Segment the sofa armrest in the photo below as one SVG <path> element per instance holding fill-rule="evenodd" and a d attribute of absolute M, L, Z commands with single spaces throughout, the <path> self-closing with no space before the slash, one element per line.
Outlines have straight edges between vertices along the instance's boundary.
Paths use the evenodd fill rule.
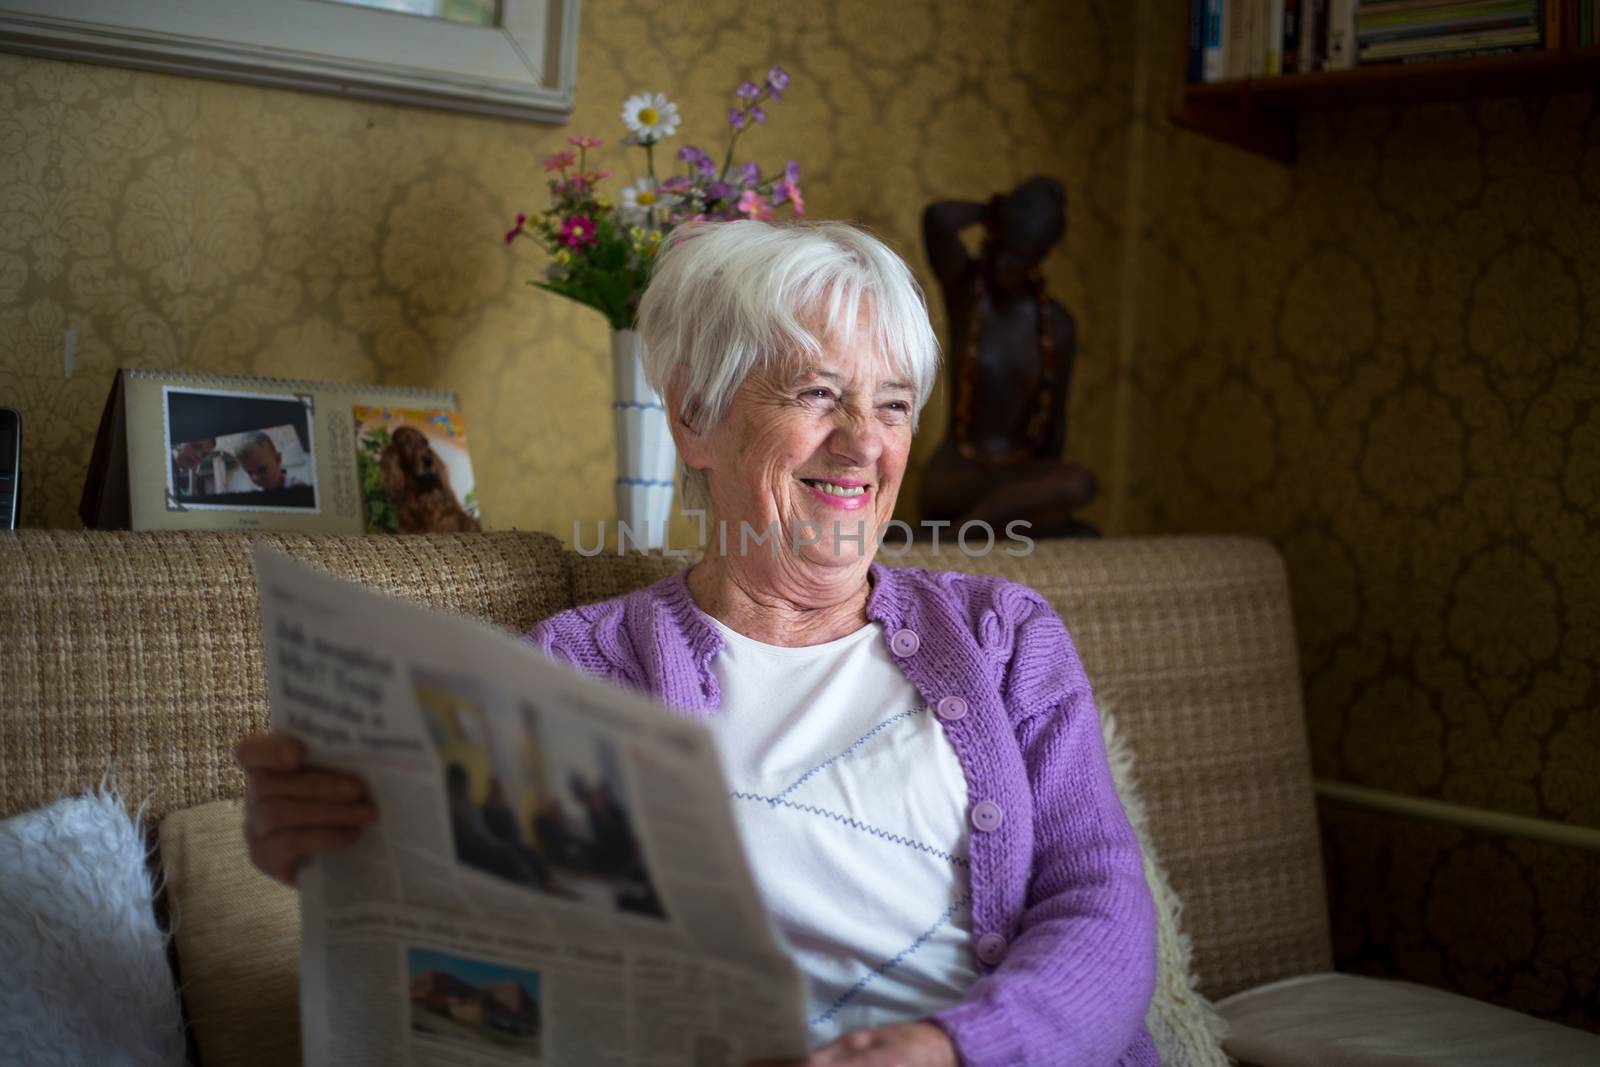
<path fill-rule="evenodd" d="M 1216 1005 L 1232 1031 L 1223 1046 L 1231 1056 L 1253 1067 L 1392 1067 L 1449 1064 L 1455 1067 L 1501 1067 L 1505 1065 L 1600 1065 L 1600 1035 L 1588 1033 L 1459 995 L 1412 983 L 1333 973 L 1302 976 L 1264 985 L 1223 999 Z"/>

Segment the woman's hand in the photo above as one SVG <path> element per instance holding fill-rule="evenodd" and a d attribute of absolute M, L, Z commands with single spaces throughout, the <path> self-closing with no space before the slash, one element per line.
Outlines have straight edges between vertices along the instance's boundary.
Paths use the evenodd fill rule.
<path fill-rule="evenodd" d="M 279 733 L 247 737 L 238 744 L 235 754 L 247 777 L 244 831 L 252 862 L 269 877 L 294 886 L 301 863 L 320 852 L 353 844 L 376 813 L 360 780 L 345 774 L 306 768 L 304 748 L 297 740 Z"/>
<path fill-rule="evenodd" d="M 943 1030 L 930 1023 L 918 1022 L 852 1031 L 815 1050 L 805 1058 L 787 1061 L 762 1061 L 749 1067 L 959 1067 L 959 1058 L 949 1038 Z"/>

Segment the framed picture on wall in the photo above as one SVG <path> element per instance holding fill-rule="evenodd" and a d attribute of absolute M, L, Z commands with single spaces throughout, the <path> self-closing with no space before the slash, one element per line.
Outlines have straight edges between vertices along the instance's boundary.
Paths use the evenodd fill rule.
<path fill-rule="evenodd" d="M 579 0 L 207 0 L 203 3 L 163 0 L 0 0 L 0 50 L 63 59 L 132 67 L 547 122 L 566 122 L 574 105 Z"/>

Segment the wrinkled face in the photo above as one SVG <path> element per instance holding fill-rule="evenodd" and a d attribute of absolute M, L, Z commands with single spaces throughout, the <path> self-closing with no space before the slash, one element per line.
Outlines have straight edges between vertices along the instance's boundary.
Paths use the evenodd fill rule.
<path fill-rule="evenodd" d="M 238 457 L 240 464 L 247 473 L 255 485 L 263 489 L 275 489 L 281 487 L 283 476 L 281 456 L 275 449 L 261 444 L 246 451 Z"/>
<path fill-rule="evenodd" d="M 706 471 L 714 518 L 727 524 L 727 554 L 771 560 L 771 544 L 740 543 L 741 522 L 760 533 L 775 524 L 781 538 L 780 560 L 825 567 L 863 567 L 875 552 L 875 533 L 891 519 L 908 458 L 916 399 L 913 384 L 898 379 L 864 340 L 850 347 L 830 346 L 815 363 L 785 372 L 752 374 L 741 386 L 729 410 L 718 423 L 683 442 L 685 462 Z"/>

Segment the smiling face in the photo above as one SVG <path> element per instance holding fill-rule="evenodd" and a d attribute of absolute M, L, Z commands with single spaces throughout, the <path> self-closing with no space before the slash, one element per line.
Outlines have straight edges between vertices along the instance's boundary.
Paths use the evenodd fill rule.
<path fill-rule="evenodd" d="M 819 358 L 788 370 L 756 371 L 741 385 L 728 412 L 715 424 L 697 433 L 680 421 L 674 428 L 685 464 L 706 472 L 713 519 L 727 524 L 726 553 L 745 570 L 763 573 L 778 587 L 859 580 L 875 552 L 875 532 L 891 519 L 908 458 L 916 400 L 913 386 L 899 379 L 866 343 L 870 331 L 857 330 L 855 343 L 828 345 Z M 782 542 L 775 557 L 771 545 L 740 541 L 741 522 L 760 533 L 775 524 Z"/>

